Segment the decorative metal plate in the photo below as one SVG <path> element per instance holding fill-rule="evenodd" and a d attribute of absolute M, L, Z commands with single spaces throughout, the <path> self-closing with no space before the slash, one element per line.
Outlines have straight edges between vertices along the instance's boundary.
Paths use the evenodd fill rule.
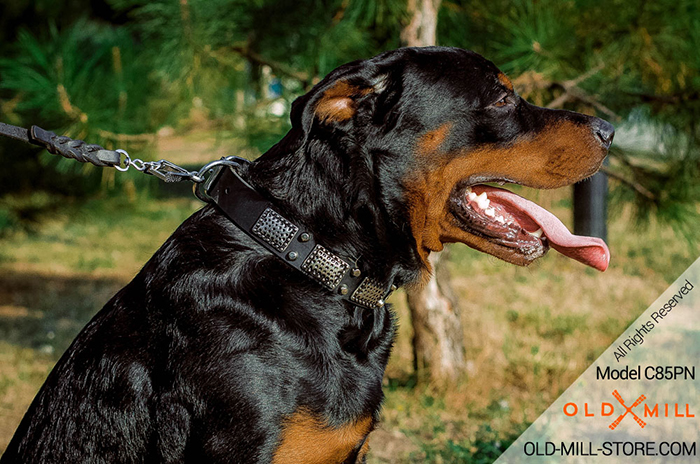
<path fill-rule="evenodd" d="M 282 252 L 288 247 L 299 228 L 279 214 L 270 208 L 266 208 L 253 226 L 251 232 L 266 242 L 279 251 Z"/>
<path fill-rule="evenodd" d="M 379 301 L 383 299 L 385 295 L 385 290 L 381 283 L 370 277 L 366 277 L 349 298 L 354 302 L 373 308 L 380 307 Z"/>
<path fill-rule="evenodd" d="M 303 271 L 329 289 L 332 290 L 338 285 L 347 271 L 350 267 L 350 265 L 327 249 L 320 245 L 316 245 L 304 262 L 301 267 Z"/>

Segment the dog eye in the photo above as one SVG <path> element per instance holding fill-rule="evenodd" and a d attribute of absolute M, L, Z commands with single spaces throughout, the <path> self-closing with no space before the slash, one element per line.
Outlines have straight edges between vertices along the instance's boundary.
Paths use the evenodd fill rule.
<path fill-rule="evenodd" d="M 507 105 L 508 104 L 509 104 L 508 96 L 507 95 L 505 96 L 495 103 L 494 102 L 494 106 L 498 107 L 502 107 Z"/>

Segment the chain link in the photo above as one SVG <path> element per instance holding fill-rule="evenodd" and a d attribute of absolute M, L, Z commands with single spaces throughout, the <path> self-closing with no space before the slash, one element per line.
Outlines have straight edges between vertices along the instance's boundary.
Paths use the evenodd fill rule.
<path fill-rule="evenodd" d="M 139 159 L 136 159 L 132 160 L 131 165 L 136 169 L 142 172 L 145 171 L 147 167 L 145 162 Z"/>
<path fill-rule="evenodd" d="M 123 156 L 119 163 L 114 166 L 118 171 L 125 172 L 131 167 L 143 173 L 153 175 L 167 182 L 171 182 L 190 181 L 197 185 L 195 191 L 196 196 L 204 201 L 210 201 L 207 193 L 209 186 L 205 181 L 213 179 L 220 168 L 226 166 L 238 166 L 242 164 L 249 163 L 249 161 L 243 158 L 235 156 L 230 156 L 208 163 L 197 171 L 189 171 L 184 168 L 169 161 L 162 159 L 158 161 L 144 161 L 140 159 L 132 159 L 126 151 L 118 148 L 116 152 Z"/>
<path fill-rule="evenodd" d="M 155 176 L 166 182 L 178 182 L 187 180 L 198 183 L 205 179 L 200 175 L 201 171 L 190 171 L 169 161 L 162 159 L 158 161 L 144 161 L 140 159 L 131 159 L 129 155 L 125 150 L 118 149 L 114 150 L 124 156 L 123 158 L 115 168 L 120 171 L 125 172 L 131 167 L 141 172 Z"/>

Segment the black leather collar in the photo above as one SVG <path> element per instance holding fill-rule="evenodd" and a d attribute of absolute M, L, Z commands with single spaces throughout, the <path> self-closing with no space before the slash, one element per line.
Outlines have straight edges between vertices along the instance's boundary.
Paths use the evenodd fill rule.
<path fill-rule="evenodd" d="M 264 198 L 251 186 L 240 177 L 233 166 L 222 166 L 210 176 L 205 187 L 206 193 L 227 217 L 249 236 L 286 263 L 314 280 L 329 291 L 356 305 L 371 309 L 383 308 L 386 299 L 396 287 L 389 283 L 381 282 L 372 278 L 366 270 L 354 266 L 349 262 L 318 243 L 312 234 L 284 217 L 269 201 Z"/>

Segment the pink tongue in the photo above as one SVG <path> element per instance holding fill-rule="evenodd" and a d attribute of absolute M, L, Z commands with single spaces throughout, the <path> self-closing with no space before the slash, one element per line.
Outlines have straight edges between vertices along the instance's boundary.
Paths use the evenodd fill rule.
<path fill-rule="evenodd" d="M 536 204 L 507 190 L 481 185 L 475 190 L 486 191 L 489 198 L 499 204 L 509 207 L 517 211 L 508 211 L 519 219 L 517 212 L 528 218 L 541 227 L 552 248 L 566 256 L 604 272 L 608 267 L 610 256 L 609 249 L 603 240 L 599 238 L 573 235 L 559 219 L 548 211 Z"/>

